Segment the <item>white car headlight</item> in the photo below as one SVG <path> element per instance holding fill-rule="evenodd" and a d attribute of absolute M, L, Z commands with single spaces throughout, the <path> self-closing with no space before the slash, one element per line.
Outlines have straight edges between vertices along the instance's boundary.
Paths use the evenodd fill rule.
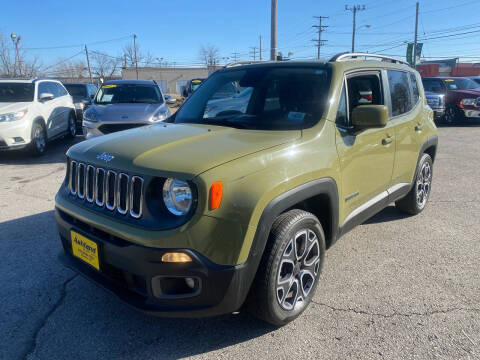
<path fill-rule="evenodd" d="M 186 181 L 181 180 L 172 178 L 168 178 L 165 182 L 163 186 L 163 198 L 165 205 L 169 212 L 175 215 L 180 216 L 186 215 L 189 211 L 191 207 L 192 203 L 192 191 L 189 185 Z"/>
<path fill-rule="evenodd" d="M 85 106 L 86 105 L 82 102 L 78 103 L 75 103 L 74 105 L 76 109 L 83 110 Z"/>
<path fill-rule="evenodd" d="M 169 116 L 168 112 L 169 111 L 165 109 L 161 109 L 154 113 L 150 119 L 151 122 L 163 121 L 164 120 Z"/>
<path fill-rule="evenodd" d="M 475 105 L 476 101 L 476 99 L 474 98 L 465 98 L 460 101 L 461 106 L 462 105 Z"/>
<path fill-rule="evenodd" d="M 20 111 L 11 113 L 0 114 L 0 122 L 11 122 L 20 120 L 27 114 L 28 110 L 26 109 Z"/>

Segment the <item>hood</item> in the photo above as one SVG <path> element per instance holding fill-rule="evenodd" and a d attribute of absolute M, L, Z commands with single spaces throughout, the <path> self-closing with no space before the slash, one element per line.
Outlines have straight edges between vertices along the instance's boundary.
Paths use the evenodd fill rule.
<path fill-rule="evenodd" d="M 160 172 L 167 177 L 169 173 L 186 178 L 192 177 L 212 168 L 247 155 L 298 139 L 301 135 L 301 131 L 271 131 L 249 130 L 218 126 L 211 126 L 195 124 L 155 124 L 95 138 L 80 143 L 71 148 L 67 155 L 75 159 L 102 166 L 134 173 L 156 175 Z M 110 161 L 100 160 L 96 157 L 104 153 L 103 159 L 109 159 L 109 155 L 113 156 Z"/>
<path fill-rule="evenodd" d="M 28 107 L 31 103 L 29 102 L 14 102 L 10 103 L 4 102 L 0 102 L 0 114 L 2 114 L 20 111 Z"/>
<path fill-rule="evenodd" d="M 462 96 L 475 97 L 475 98 L 480 96 L 480 88 L 478 89 L 460 90 L 449 90 L 453 93 L 457 95 Z"/>
<path fill-rule="evenodd" d="M 159 108 L 162 104 L 131 103 L 130 103 L 122 103 L 118 104 L 108 104 L 104 105 L 94 104 L 88 108 L 88 113 L 95 112 L 100 122 L 118 122 L 147 121 Z"/>

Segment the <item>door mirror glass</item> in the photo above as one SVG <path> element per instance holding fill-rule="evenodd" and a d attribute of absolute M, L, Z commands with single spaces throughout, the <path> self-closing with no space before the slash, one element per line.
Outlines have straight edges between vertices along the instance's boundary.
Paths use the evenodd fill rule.
<path fill-rule="evenodd" d="M 44 92 L 46 93 L 41 93 L 39 99 L 39 100 L 43 102 L 48 101 L 54 99 L 54 95 L 52 93 L 48 93 Z"/>
<path fill-rule="evenodd" d="M 386 126 L 388 119 L 388 110 L 387 106 L 383 105 L 362 105 L 355 107 L 352 113 L 352 125 L 357 128 L 378 128 Z"/>

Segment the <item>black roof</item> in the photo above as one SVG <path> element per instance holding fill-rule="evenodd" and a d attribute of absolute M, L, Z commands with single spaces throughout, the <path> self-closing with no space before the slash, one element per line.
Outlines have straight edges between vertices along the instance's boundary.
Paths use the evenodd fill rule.
<path fill-rule="evenodd" d="M 92 85 L 96 86 L 95 85 L 91 83 L 79 82 L 61 82 L 65 85 Z"/>
<path fill-rule="evenodd" d="M 157 83 L 153 80 L 139 80 L 131 79 L 128 79 L 124 80 L 113 80 L 105 81 L 104 84 L 129 84 L 146 85 L 150 85 L 155 84 Z"/>

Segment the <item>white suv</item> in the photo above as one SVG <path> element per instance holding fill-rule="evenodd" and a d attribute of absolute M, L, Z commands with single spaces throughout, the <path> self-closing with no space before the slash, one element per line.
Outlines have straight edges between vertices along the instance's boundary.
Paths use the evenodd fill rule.
<path fill-rule="evenodd" d="M 59 81 L 47 79 L 39 79 L 23 80 L 9 79 L 0 81 L 0 150 L 18 149 L 28 147 L 35 154 L 39 155 L 45 153 L 47 146 L 47 141 L 65 135 L 73 138 L 76 134 L 76 125 L 75 110 L 72 98 L 64 87 Z"/>

